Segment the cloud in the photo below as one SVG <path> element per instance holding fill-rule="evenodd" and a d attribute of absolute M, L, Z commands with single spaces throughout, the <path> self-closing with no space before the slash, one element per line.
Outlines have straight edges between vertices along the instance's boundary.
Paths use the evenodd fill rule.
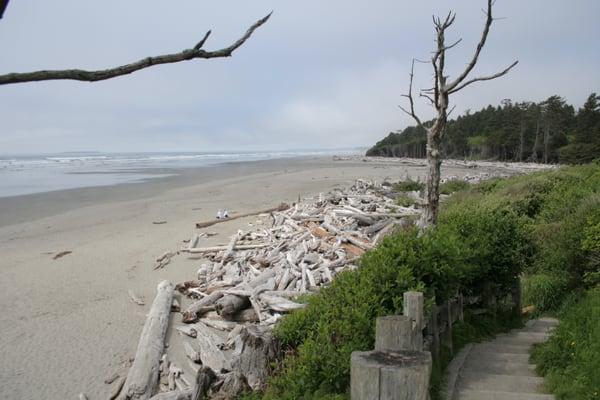
<path fill-rule="evenodd" d="M 406 90 L 411 58 L 428 58 L 434 43 L 430 15 L 454 9 L 458 17 L 448 39 L 464 39 L 448 56 L 448 74 L 455 75 L 472 55 L 484 19 L 477 2 L 423 0 L 419 2 L 384 0 L 278 2 L 274 0 L 247 2 L 182 0 L 176 3 L 141 0 L 92 2 L 31 0 L 11 3 L 0 25 L 0 73 L 45 68 L 102 68 L 192 46 L 210 27 L 214 32 L 206 46 L 214 50 L 235 40 L 252 22 L 273 9 L 274 17 L 229 59 L 196 61 L 152 68 L 133 75 L 99 83 L 51 82 L 0 87 L 0 153 L 44 152 L 82 150 L 123 151 L 157 151 L 327 147 L 347 147 L 371 144 L 393 130 L 404 128 L 413 122 L 397 108 Z M 599 91 L 600 77 L 596 70 L 600 59 L 595 38 L 600 37 L 600 26 L 594 21 L 600 10 L 600 3 L 594 0 L 579 0 L 576 5 L 559 0 L 497 1 L 496 15 L 508 18 L 496 21 L 475 73 L 491 73 L 519 58 L 519 66 L 502 80 L 474 85 L 453 98 L 457 114 L 468 108 L 473 110 L 508 99 L 537 101 L 556 93 L 565 96 L 569 102 L 580 105 L 591 91 Z M 431 66 L 418 64 L 415 87 L 420 88 L 430 85 Z M 424 119 L 433 116 L 430 107 L 419 101 L 417 110 Z"/>

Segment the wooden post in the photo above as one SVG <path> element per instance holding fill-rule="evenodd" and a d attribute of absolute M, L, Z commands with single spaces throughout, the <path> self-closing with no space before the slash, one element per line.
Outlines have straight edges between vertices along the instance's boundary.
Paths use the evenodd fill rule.
<path fill-rule="evenodd" d="M 351 359 L 351 400 L 428 400 L 429 382 L 432 369 L 432 360 L 431 353 L 423 351 L 423 338 L 422 331 L 424 327 L 423 302 L 423 294 L 416 292 L 405 292 L 404 296 L 403 315 L 381 317 L 376 319 L 376 333 L 375 350 L 368 352 L 353 352 Z"/>
<path fill-rule="evenodd" d="M 411 319 L 413 324 L 412 329 L 412 338 L 411 340 L 413 344 L 414 350 L 423 350 L 423 340 L 422 331 L 424 327 L 424 295 L 420 292 L 405 292 L 403 296 L 403 315 Z"/>
<path fill-rule="evenodd" d="M 353 352 L 351 358 L 351 400 L 428 400 L 429 382 L 432 365 L 431 353 L 419 351 L 385 352 L 372 351 L 370 352 Z"/>
<path fill-rule="evenodd" d="M 414 347 L 419 347 L 414 342 L 413 327 L 412 329 L 413 323 L 409 317 L 401 315 L 390 316 L 380 317 L 376 319 L 376 330 L 375 351 L 385 351 L 396 352 L 404 350 L 418 350 Z"/>

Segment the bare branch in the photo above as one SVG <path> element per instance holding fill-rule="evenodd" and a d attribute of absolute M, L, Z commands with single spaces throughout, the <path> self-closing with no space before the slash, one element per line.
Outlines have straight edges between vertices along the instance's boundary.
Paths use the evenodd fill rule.
<path fill-rule="evenodd" d="M 429 95 L 422 91 L 419 93 L 420 97 L 426 98 L 430 102 L 432 106 L 435 106 L 436 104 L 435 100 Z"/>
<path fill-rule="evenodd" d="M 204 44 L 210 35 L 211 34 L 211 30 L 208 30 L 207 32 L 201 41 L 196 44 L 196 46 L 194 46 L 194 50 L 198 50 L 202 48 Z"/>
<path fill-rule="evenodd" d="M 447 90 L 451 91 L 464 81 L 468 75 L 472 70 L 476 64 L 479 56 L 486 42 L 490 27 L 493 21 L 492 12 L 493 0 L 488 0 L 487 14 L 485 23 L 481 38 L 478 44 L 474 55 L 464 71 L 454 81 L 447 85 Z"/>
<path fill-rule="evenodd" d="M 8 6 L 9 0 L 0 0 L 0 19 L 2 18 L 7 6 Z"/>
<path fill-rule="evenodd" d="M 462 40 L 462 38 L 459 39 L 455 42 L 452 44 L 448 46 L 446 46 L 442 49 L 445 51 L 450 49 L 454 47 L 459 44 Z"/>
<path fill-rule="evenodd" d="M 509 72 L 512 68 L 518 64 L 518 60 L 514 62 L 509 66 L 502 71 L 497 73 L 493 75 L 481 77 L 474 78 L 465 82 L 458 86 L 448 92 L 449 93 L 451 94 L 459 91 L 465 87 L 475 82 L 482 81 L 492 80 L 500 77 L 504 75 Z"/>
<path fill-rule="evenodd" d="M 201 48 L 210 34 L 209 30 L 202 40 L 193 48 L 181 51 L 181 52 L 145 58 L 133 63 L 113 68 L 103 70 L 89 71 L 77 69 L 63 70 L 46 70 L 24 73 L 11 73 L 0 76 L 0 85 L 27 82 L 65 79 L 92 82 L 109 79 L 128 74 L 156 65 L 180 62 L 199 58 L 204 59 L 230 57 L 234 51 L 245 43 L 248 38 L 253 34 L 255 30 L 265 23 L 270 17 L 272 13 L 257 21 L 234 43 L 228 47 L 213 51 L 206 51 Z"/>
<path fill-rule="evenodd" d="M 402 95 L 403 97 L 407 97 L 409 100 L 410 108 L 410 112 L 405 109 L 401 106 L 399 106 L 399 108 L 409 115 L 417 122 L 418 126 L 422 126 L 422 122 L 421 121 L 416 114 L 414 108 L 414 101 L 412 95 L 412 90 L 414 73 L 414 69 L 415 59 L 413 59 L 412 62 L 410 76 L 409 90 L 407 94 Z"/>
<path fill-rule="evenodd" d="M 456 107 L 456 105 L 454 105 L 447 114 L 447 117 L 449 117 L 455 109 Z"/>

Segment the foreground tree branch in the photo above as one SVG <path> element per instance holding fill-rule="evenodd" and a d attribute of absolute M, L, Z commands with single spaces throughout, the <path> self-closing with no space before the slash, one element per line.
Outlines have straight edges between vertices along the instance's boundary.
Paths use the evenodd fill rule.
<path fill-rule="evenodd" d="M 2 18 L 7 6 L 9 2 L 9 0 L 0 0 L 0 19 Z"/>
<path fill-rule="evenodd" d="M 454 107 L 448 111 L 449 103 L 449 96 L 476 82 L 496 79 L 508 73 L 519 61 L 514 62 L 502 71 L 492 75 L 467 79 L 477 63 L 481 52 L 485 45 L 493 20 L 492 9 L 495 0 L 487 0 L 487 10 L 485 24 L 474 54 L 463 72 L 454 80 L 448 83 L 448 76 L 444 73 L 446 52 L 459 44 L 460 40 L 449 45 L 445 45 L 445 31 L 455 22 L 455 14 L 451 12 L 443 19 L 439 17 L 433 17 L 436 34 L 436 41 L 437 47 L 432 56 L 431 63 L 434 73 L 434 84 L 432 88 L 421 91 L 420 97 L 424 97 L 431 102 L 435 109 L 437 114 L 431 125 L 425 128 L 414 112 L 414 102 L 412 94 L 412 89 L 414 74 L 414 59 L 412 64 L 408 94 L 402 96 L 409 98 L 410 110 L 399 107 L 414 119 L 418 125 L 425 129 L 427 137 L 427 147 L 426 151 L 428 164 L 428 171 L 426 181 L 427 206 L 419 224 L 422 229 L 436 224 L 437 220 L 439 203 L 439 186 L 441 174 L 440 169 L 442 161 L 441 152 L 442 139 L 444 135 L 449 114 L 453 111 Z"/>
<path fill-rule="evenodd" d="M 0 76 L 0 85 L 38 81 L 57 80 L 73 80 L 93 82 L 109 79 L 128 74 L 156 65 L 174 63 L 196 59 L 205 59 L 230 57 L 234 51 L 245 43 L 255 31 L 269 19 L 272 13 L 257 21 L 246 31 L 244 35 L 231 45 L 222 49 L 213 51 L 207 51 L 202 49 L 211 32 L 207 32 L 201 41 L 196 44 L 193 48 L 184 50 L 178 53 L 175 53 L 144 58 L 136 62 L 104 70 L 88 71 L 79 69 L 57 70 L 42 70 L 33 72 L 21 73 L 11 73 Z"/>

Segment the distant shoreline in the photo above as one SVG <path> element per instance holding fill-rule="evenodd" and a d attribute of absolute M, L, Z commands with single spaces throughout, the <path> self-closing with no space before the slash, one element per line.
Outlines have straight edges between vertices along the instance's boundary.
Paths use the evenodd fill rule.
<path fill-rule="evenodd" d="M 250 161 L 226 162 L 202 166 L 182 168 L 153 168 L 133 170 L 127 172 L 142 175 L 164 175 L 133 182 L 116 183 L 107 185 L 81 187 L 12 196 L 0 197 L 0 227 L 34 220 L 55 215 L 83 207 L 109 202 L 127 201 L 153 197 L 171 189 L 197 184 L 202 184 L 235 177 L 289 166 L 291 168 L 308 160 L 314 160 L 318 163 L 331 162 L 332 156 L 300 156 L 295 157 Z M 84 175 L 88 172 L 77 172 Z"/>

